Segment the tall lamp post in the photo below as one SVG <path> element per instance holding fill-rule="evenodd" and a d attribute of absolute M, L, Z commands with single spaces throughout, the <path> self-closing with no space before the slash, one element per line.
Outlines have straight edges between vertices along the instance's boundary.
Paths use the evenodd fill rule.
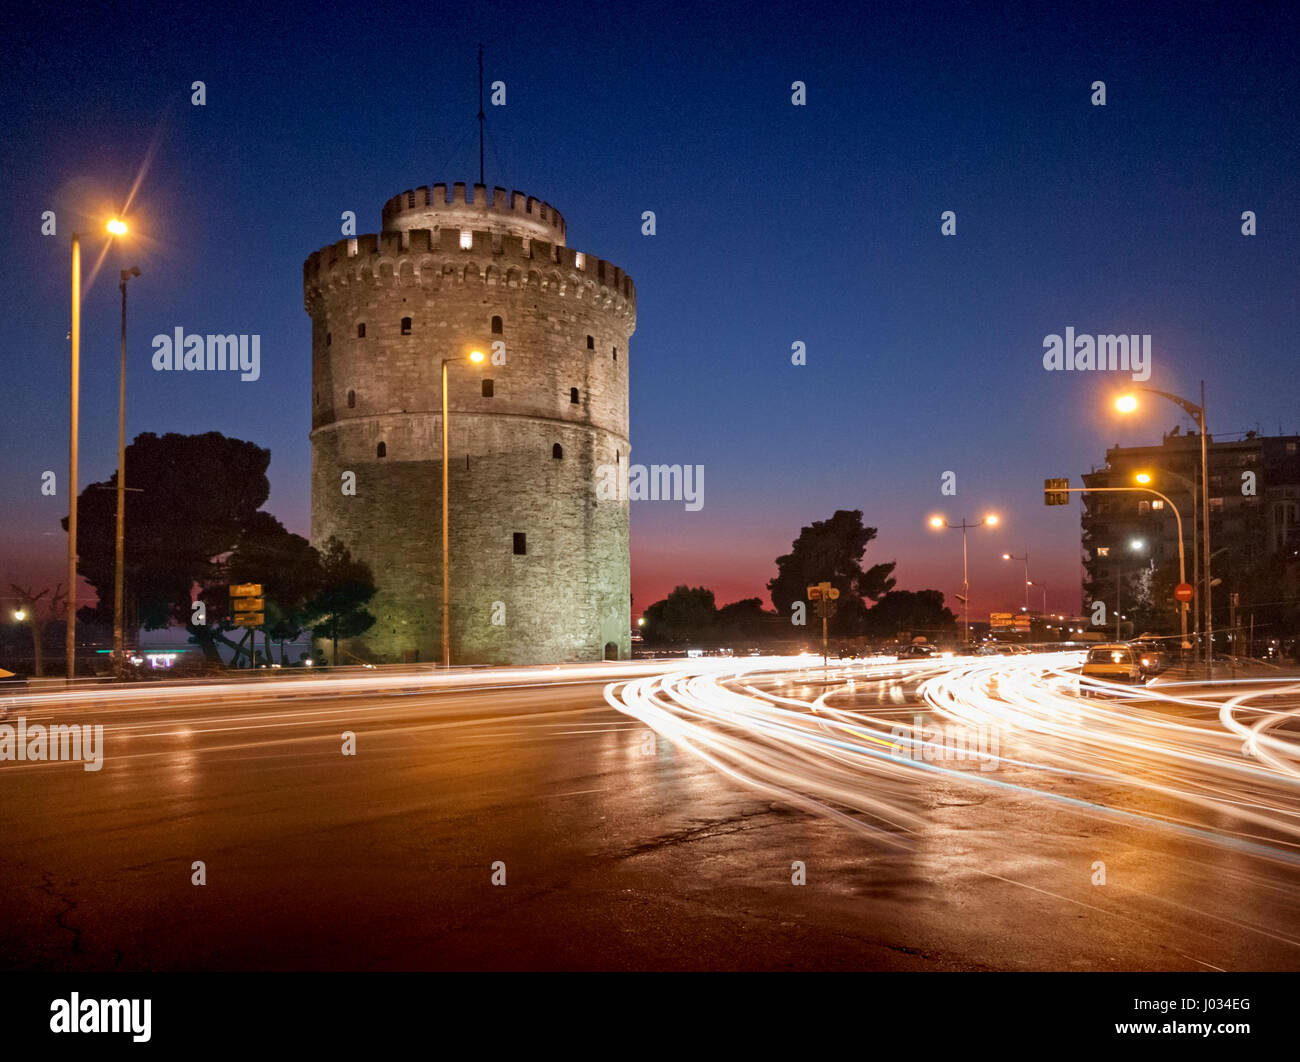
<path fill-rule="evenodd" d="M 962 595 L 963 611 L 963 621 L 966 646 L 970 644 L 969 621 L 969 586 L 968 577 L 967 530 L 984 526 L 996 526 L 1000 518 L 995 514 L 988 514 L 976 523 L 968 523 L 964 518 L 960 524 L 949 524 L 944 517 L 937 515 L 930 518 L 930 526 L 936 529 L 960 529 L 962 533 L 963 559 L 963 591 Z"/>
<path fill-rule="evenodd" d="M 1029 613 L 1029 589 L 1031 585 L 1028 566 L 1029 556 L 1027 552 L 1022 556 L 1017 556 L 1011 553 L 1002 553 L 1002 560 L 1019 561 L 1024 561 L 1025 613 Z"/>
<path fill-rule="evenodd" d="M 129 278 L 141 276 L 139 267 L 120 272 L 121 308 L 121 330 L 119 398 L 118 450 L 116 501 L 114 600 L 114 662 L 120 670 L 125 662 L 124 609 L 124 524 L 125 520 L 126 374 L 126 330 L 127 284 Z"/>
<path fill-rule="evenodd" d="M 1115 620 L 1116 626 L 1116 641 L 1122 641 L 1122 631 L 1121 627 L 1122 611 L 1123 551 L 1121 550 L 1117 560 L 1117 584 Z M 1144 548 L 1145 542 L 1140 539 L 1132 539 L 1129 544 L 1130 550 L 1135 552 Z"/>
<path fill-rule="evenodd" d="M 1209 667 L 1213 667 L 1213 630 L 1209 559 L 1211 554 L 1210 537 L 1208 473 L 1208 444 L 1206 428 L 1204 381 L 1201 381 L 1201 400 L 1200 404 L 1170 393 L 1150 388 L 1134 388 L 1136 390 L 1154 394 L 1174 402 L 1195 419 L 1199 430 L 1201 447 L 1201 497 L 1202 543 L 1201 555 L 1202 571 L 1201 577 L 1204 588 L 1204 629 L 1206 636 L 1205 658 Z M 1122 413 L 1131 413 L 1137 409 L 1138 401 L 1135 395 L 1126 394 L 1116 400 L 1116 409 Z"/>
<path fill-rule="evenodd" d="M 479 366 L 485 361 L 483 353 L 475 349 L 465 356 L 441 359 L 442 476 L 442 597 L 441 638 L 443 666 L 450 668 L 449 594 L 450 590 L 449 571 L 449 459 L 448 400 L 448 364 L 466 361 Z"/>

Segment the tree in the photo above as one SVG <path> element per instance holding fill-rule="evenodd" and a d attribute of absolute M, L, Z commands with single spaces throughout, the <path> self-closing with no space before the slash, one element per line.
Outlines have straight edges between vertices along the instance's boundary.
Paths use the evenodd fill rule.
<path fill-rule="evenodd" d="M 354 560 L 349 551 L 337 537 L 331 536 L 321 554 L 321 589 L 305 608 L 306 614 L 312 617 L 312 629 L 315 636 L 328 639 L 332 642 L 331 664 L 337 664 L 337 645 L 340 638 L 350 638 L 362 634 L 375 623 L 375 617 L 364 608 L 376 592 L 371 571 L 364 562 Z"/>
<path fill-rule="evenodd" d="M 714 592 L 702 587 L 691 588 L 680 584 L 664 599 L 649 606 L 644 613 L 643 639 L 649 645 L 676 645 L 700 640 L 712 634 L 716 616 Z"/>
<path fill-rule="evenodd" d="M 763 610 L 760 597 L 753 597 L 728 604 L 717 610 L 714 623 L 719 640 L 726 642 L 751 641 L 762 636 L 768 621 L 773 618 L 773 614 Z"/>
<path fill-rule="evenodd" d="M 955 630 L 957 616 L 944 605 L 944 596 L 939 590 L 927 589 L 919 591 L 891 591 L 883 595 L 879 601 L 866 612 L 866 631 L 874 637 L 891 638 L 903 633 L 930 637 Z"/>
<path fill-rule="evenodd" d="M 864 571 L 862 561 L 866 547 L 877 535 L 877 528 L 863 527 L 861 510 L 837 510 L 831 519 L 803 527 L 789 554 L 776 558 L 778 573 L 767 585 L 773 604 L 780 615 L 788 617 L 793 602 L 805 599 L 807 586 L 829 580 L 840 592 L 836 612 L 830 623 L 831 632 L 840 636 L 860 634 L 865 627 L 866 601 L 877 601 L 896 585 L 892 575 L 895 563 L 877 564 Z"/>
<path fill-rule="evenodd" d="M 311 622 L 310 610 L 315 599 L 325 588 L 325 574 L 321 556 L 303 537 L 290 532 L 271 514 L 259 511 L 253 514 L 225 565 L 225 576 L 229 583 L 261 583 L 266 604 L 264 631 L 268 639 L 279 641 L 282 665 L 286 664 L 285 643 L 295 640 Z"/>
<path fill-rule="evenodd" d="M 24 613 L 24 618 L 31 626 L 33 642 L 34 663 L 34 676 L 43 678 L 43 642 L 44 628 L 49 619 L 59 615 L 66 607 L 66 597 L 61 583 L 57 585 L 50 600 L 49 609 L 43 616 L 40 601 L 52 592 L 47 588 L 37 593 L 30 587 L 22 587 L 11 583 L 10 586 Z"/>
<path fill-rule="evenodd" d="M 173 621 L 189 624 L 192 586 L 211 583 L 222 574 L 219 560 L 233 549 L 270 492 L 266 474 L 271 452 L 252 443 L 210 432 L 196 435 L 141 433 L 126 449 L 125 579 L 139 622 L 148 629 L 158 629 Z M 89 485 L 78 498 L 78 569 L 98 595 L 92 618 L 104 622 L 112 619 L 115 558 L 116 472 L 108 481 Z"/>

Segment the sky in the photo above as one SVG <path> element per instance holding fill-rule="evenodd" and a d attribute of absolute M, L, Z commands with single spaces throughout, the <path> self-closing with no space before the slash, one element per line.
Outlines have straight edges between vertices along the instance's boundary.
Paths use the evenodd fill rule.
<path fill-rule="evenodd" d="M 878 532 L 864 563 L 895 561 L 899 589 L 961 590 L 961 534 L 925 526 L 935 512 L 957 522 L 997 511 L 1001 525 L 969 534 L 972 617 L 1021 603 L 1023 568 L 1000 555 L 1029 551 L 1031 580 L 1046 582 L 1050 611 L 1080 607 L 1079 509 L 1043 506 L 1042 479 L 1091 471 L 1110 446 L 1148 444 L 1188 417 L 1158 399 L 1121 421 L 1108 401 L 1132 374 L 1045 370 L 1043 338 L 1065 331 L 1152 335 L 1151 387 L 1195 397 L 1204 379 L 1212 434 L 1300 432 L 1296 363 L 1300 145 L 1296 124 L 1300 6 L 1282 5 L 698 5 L 384 5 L 14 6 L 0 41 L 0 197 L 10 210 L 0 280 L 9 297 L 0 332 L 7 402 L 0 423 L 0 486 L 9 502 L 0 533 L 0 584 L 53 585 L 64 577 L 66 496 L 42 496 L 42 472 L 67 473 L 69 233 L 83 230 L 81 485 L 110 477 L 115 464 L 120 268 L 140 266 L 130 288 L 129 433 L 221 431 L 271 448 L 269 510 L 299 534 L 309 528 L 310 324 L 302 306 L 302 260 L 338 237 L 341 211 L 357 211 L 359 232 L 377 232 L 382 202 L 426 183 L 476 180 L 477 44 L 485 45 L 485 79 L 507 83 L 507 106 L 487 108 L 487 183 L 526 191 L 563 211 L 570 245 L 622 266 L 637 284 L 638 325 L 630 349 L 632 462 L 703 465 L 705 503 L 632 502 L 633 615 L 681 583 L 711 587 L 720 603 L 760 595 L 803 524 L 856 508 Z M 261 334 L 260 380 L 152 372 L 150 338 L 183 325 L 186 331 Z M 105 250 L 100 217 L 129 203 L 133 237 Z M 57 236 L 40 234 L 44 211 L 56 211 Z M 1241 235 L 1244 210 L 1255 211 L 1257 235 Z M 956 497 L 940 494 L 944 472 L 956 473 Z M 205 82 L 206 106 L 191 105 L 193 81 Z M 806 106 L 792 105 L 792 82 L 806 83 Z M 956 235 L 941 234 L 942 212 L 956 213 Z M 645 210 L 656 212 L 656 235 L 641 234 Z M 791 364 L 793 343 L 806 344 L 806 365 Z M 1092 104 L 1094 81 L 1105 82 L 1105 106 Z"/>

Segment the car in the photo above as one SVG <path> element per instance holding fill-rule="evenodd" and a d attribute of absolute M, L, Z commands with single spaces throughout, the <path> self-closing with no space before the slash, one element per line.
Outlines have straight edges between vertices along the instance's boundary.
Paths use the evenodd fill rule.
<path fill-rule="evenodd" d="M 914 644 L 901 648 L 897 654 L 898 659 L 919 658 L 927 659 L 935 656 L 935 651 L 933 647 L 927 644 Z"/>
<path fill-rule="evenodd" d="M 1138 683 L 1146 680 L 1150 666 L 1144 666 L 1143 659 L 1134 647 L 1125 643 L 1108 643 L 1094 646 L 1090 649 L 1081 670 L 1083 676 L 1115 681 Z"/>

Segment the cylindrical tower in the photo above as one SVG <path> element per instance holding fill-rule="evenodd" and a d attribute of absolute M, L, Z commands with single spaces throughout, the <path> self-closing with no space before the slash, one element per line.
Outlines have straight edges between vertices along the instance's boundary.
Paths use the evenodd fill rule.
<path fill-rule="evenodd" d="M 449 198 L 444 184 L 407 191 L 384 204 L 382 233 L 341 240 L 310 255 L 304 264 L 304 300 L 312 322 L 312 542 L 320 549 L 334 535 L 371 568 L 379 591 L 369 607 L 378 622 L 346 648 L 374 662 L 441 659 L 441 448 L 440 375 L 443 358 L 459 359 L 448 366 L 452 663 L 540 663 L 629 656 L 630 598 L 627 502 L 623 484 L 628 462 L 628 341 L 635 327 L 635 292 L 631 279 L 614 265 L 565 247 L 565 223 L 558 211 L 536 199 L 475 184 L 472 199 L 458 182 Z M 472 349 L 488 355 L 482 367 L 464 360 Z"/>

